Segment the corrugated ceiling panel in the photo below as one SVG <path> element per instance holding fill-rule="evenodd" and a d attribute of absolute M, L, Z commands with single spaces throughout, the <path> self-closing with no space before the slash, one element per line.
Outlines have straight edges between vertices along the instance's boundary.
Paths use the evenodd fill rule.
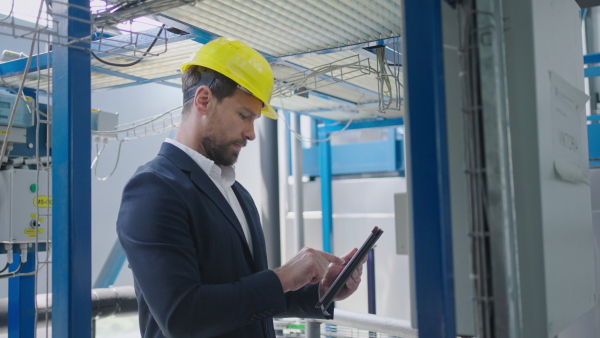
<path fill-rule="evenodd" d="M 173 43 L 168 43 L 167 48 L 167 52 L 156 56 L 147 57 L 133 67 L 121 67 L 106 65 L 94 59 L 92 61 L 92 65 L 97 67 L 130 75 L 146 79 L 154 79 L 179 74 L 179 67 L 181 63 L 186 61 L 192 53 L 203 45 L 191 40 L 185 40 Z M 102 58 L 112 63 L 129 63 L 135 60 L 130 58 L 110 55 Z"/>
<path fill-rule="evenodd" d="M 250 1 L 246 0 L 230 1 L 207 0 L 197 2 L 195 6 L 184 6 L 167 11 L 162 14 L 221 36 L 231 36 L 246 42 L 261 51 L 276 57 L 332 48 L 401 35 L 401 0 L 355 0 L 333 1 L 311 0 L 300 1 L 284 0 L 260 0 Z"/>

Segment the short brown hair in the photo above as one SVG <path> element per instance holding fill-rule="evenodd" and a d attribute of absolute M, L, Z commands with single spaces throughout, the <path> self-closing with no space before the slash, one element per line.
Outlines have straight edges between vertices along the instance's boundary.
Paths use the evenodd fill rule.
<path fill-rule="evenodd" d="M 211 70 L 214 74 L 214 79 L 209 87 L 217 101 L 220 102 L 226 98 L 234 95 L 237 88 L 237 83 L 220 73 Z M 205 72 L 206 68 L 198 66 L 191 66 L 186 70 L 182 76 L 182 91 L 184 94 L 191 89 L 197 88 L 202 76 Z M 185 116 L 190 109 L 190 106 L 194 100 L 189 100 L 184 103 L 182 112 Z"/>

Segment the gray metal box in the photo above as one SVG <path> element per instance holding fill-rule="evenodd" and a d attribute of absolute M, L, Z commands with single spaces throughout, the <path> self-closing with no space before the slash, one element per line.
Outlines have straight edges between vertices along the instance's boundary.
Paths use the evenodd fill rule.
<path fill-rule="evenodd" d="M 118 113 L 112 112 L 103 111 L 103 110 L 92 109 L 92 124 L 91 128 L 95 131 L 114 131 L 118 124 Z"/>
<path fill-rule="evenodd" d="M 0 243 L 32 243 L 36 241 L 36 229 L 38 242 L 47 241 L 48 227 L 51 221 L 52 200 L 51 190 L 51 173 L 47 171 L 40 171 L 38 176 L 38 170 L 18 169 L 0 171 L 0 190 L 4 193 L 0 194 Z"/>
<path fill-rule="evenodd" d="M 17 98 L 17 95 L 11 93 L 6 89 L 0 87 L 0 124 L 5 125 L 9 124 L 11 114 Z M 33 115 L 25 102 L 21 101 L 17 107 L 13 121 L 13 126 L 25 128 L 33 126 L 34 122 Z M 33 103 L 33 98 L 26 96 L 23 99 L 29 103 Z"/>

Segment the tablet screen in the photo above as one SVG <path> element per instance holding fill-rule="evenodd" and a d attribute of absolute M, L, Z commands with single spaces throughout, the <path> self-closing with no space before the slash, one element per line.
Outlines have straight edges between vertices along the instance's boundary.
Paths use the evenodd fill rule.
<path fill-rule="evenodd" d="M 326 316 L 330 315 L 325 311 L 331 304 L 339 292 L 341 291 L 348 280 L 364 259 L 372 248 L 383 232 L 377 225 L 372 231 L 370 235 L 355 254 L 346 265 L 335 280 L 331 286 L 314 307 L 320 308 Z"/>

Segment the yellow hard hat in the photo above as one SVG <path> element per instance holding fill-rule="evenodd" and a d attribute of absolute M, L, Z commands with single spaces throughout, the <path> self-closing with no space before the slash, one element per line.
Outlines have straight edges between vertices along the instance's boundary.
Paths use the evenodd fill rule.
<path fill-rule="evenodd" d="M 207 43 L 198 50 L 192 54 L 189 60 L 181 65 L 180 68 L 182 73 L 191 66 L 200 66 L 214 70 L 228 77 L 260 100 L 264 105 L 261 113 L 266 116 L 273 119 L 277 119 L 277 113 L 269 104 L 271 97 L 274 80 L 271 67 L 267 60 L 259 53 L 255 50 L 242 42 L 231 38 L 221 37 Z"/>

